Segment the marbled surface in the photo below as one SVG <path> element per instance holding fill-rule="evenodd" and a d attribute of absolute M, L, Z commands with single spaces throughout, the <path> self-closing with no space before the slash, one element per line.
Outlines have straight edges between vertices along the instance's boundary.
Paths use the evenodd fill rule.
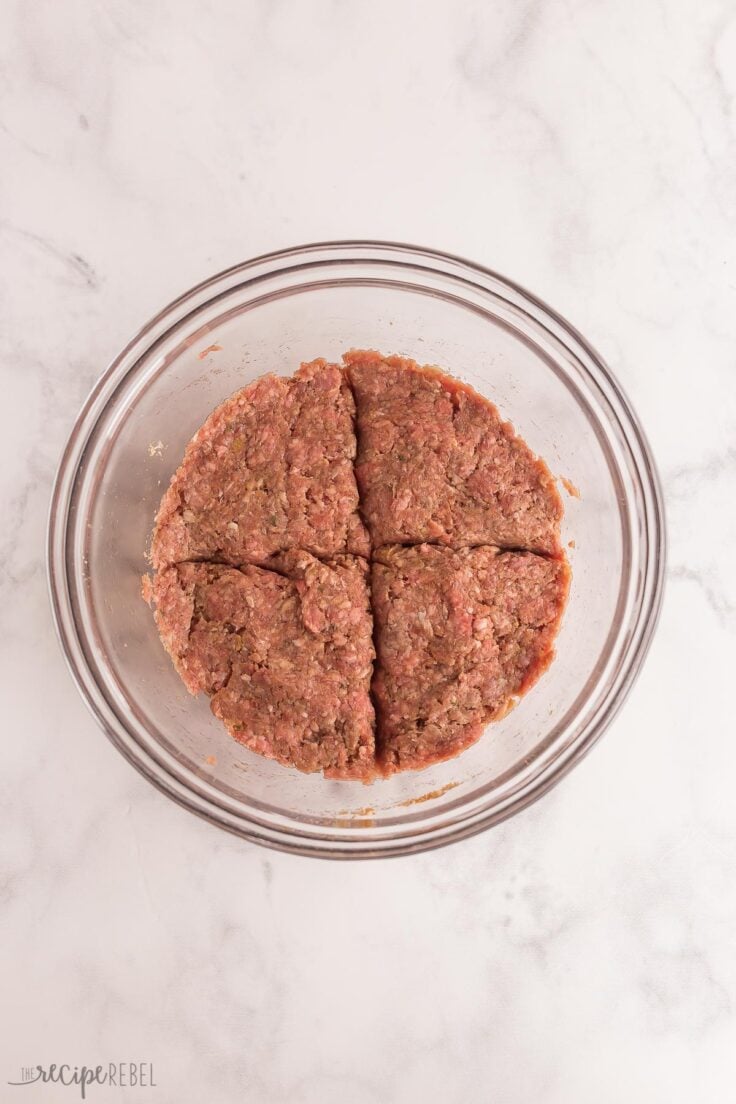
<path fill-rule="evenodd" d="M 74 1088 L 6 1088 L 23 1064 L 143 1059 L 155 1063 L 156 1090 L 89 1089 L 88 1099 L 326 1104 L 422 1103 L 721 1104 L 736 1094 L 736 724 L 734 719 L 736 484 L 736 8 L 731 0 L 498 0 L 494 3 L 144 0 L 6 0 L 0 7 L 1 418 L 0 649 L 4 719 L 0 848 L 1 1101 L 77 1099 Z M 45 584 L 44 529 L 54 466 L 82 399 L 107 362 L 155 309 L 209 273 L 257 253 L 305 241 L 347 237 L 403 239 L 462 253 L 519 280 L 572 320 L 602 352 L 627 389 L 648 431 L 665 483 L 671 542 L 668 585 L 660 628 L 644 673 L 610 733 L 558 788 L 511 823 L 437 854 L 373 864 L 332 864 L 269 853 L 202 824 L 149 787 L 100 734 L 67 675 L 52 628 Z"/>

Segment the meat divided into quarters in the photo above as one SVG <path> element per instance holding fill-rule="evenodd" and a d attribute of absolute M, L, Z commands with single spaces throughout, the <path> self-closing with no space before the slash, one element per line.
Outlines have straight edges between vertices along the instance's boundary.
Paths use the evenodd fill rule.
<path fill-rule="evenodd" d="M 570 571 L 559 540 L 562 505 L 550 472 L 485 398 L 440 371 L 397 357 L 354 351 L 344 355 L 345 368 L 317 359 L 291 377 L 263 376 L 217 407 L 192 440 L 159 508 L 152 543 L 153 581 L 145 583 L 162 640 L 189 692 L 208 694 L 213 711 L 234 738 L 259 754 L 304 771 L 322 771 L 327 778 L 362 780 L 428 766 L 459 754 L 531 687 L 549 665 L 568 593 Z"/>

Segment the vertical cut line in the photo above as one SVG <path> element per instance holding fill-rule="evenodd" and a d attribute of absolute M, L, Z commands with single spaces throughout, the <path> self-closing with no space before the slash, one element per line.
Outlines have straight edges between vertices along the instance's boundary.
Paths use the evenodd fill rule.
<path fill-rule="evenodd" d="M 379 634 L 373 598 L 374 549 L 372 533 L 363 508 L 363 498 L 360 483 L 355 472 L 357 462 L 361 453 L 361 437 L 359 404 L 348 368 L 342 367 L 343 378 L 353 400 L 352 422 L 356 445 L 356 454 L 353 463 L 353 471 L 358 497 L 358 512 L 368 535 L 370 546 L 368 557 L 369 566 L 368 579 L 368 595 L 371 618 L 372 636 L 374 655 L 373 669 L 369 686 L 369 694 L 374 712 L 374 761 L 377 774 L 381 774 L 382 753 L 384 749 L 381 709 L 376 691 L 376 683 L 381 666 Z"/>

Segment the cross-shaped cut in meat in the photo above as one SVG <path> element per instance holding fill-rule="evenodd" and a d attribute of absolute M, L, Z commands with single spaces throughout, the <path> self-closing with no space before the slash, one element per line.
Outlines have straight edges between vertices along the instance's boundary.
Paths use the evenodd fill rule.
<path fill-rule="evenodd" d="M 256 752 L 304 771 L 323 771 L 327 777 L 362 780 L 451 758 L 472 742 L 536 681 L 549 664 L 569 585 L 569 569 L 560 545 L 561 502 L 550 473 L 487 400 L 445 374 L 400 358 L 355 351 L 345 355 L 345 370 L 321 360 L 306 364 L 291 378 L 263 376 L 221 404 L 195 435 L 161 503 L 153 539 L 154 582 L 147 584 L 161 637 L 188 689 L 209 694 L 213 711 L 235 738 Z"/>

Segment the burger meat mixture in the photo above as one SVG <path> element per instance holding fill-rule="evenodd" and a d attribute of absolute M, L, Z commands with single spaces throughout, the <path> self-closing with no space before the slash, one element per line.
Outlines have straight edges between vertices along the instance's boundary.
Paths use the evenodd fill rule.
<path fill-rule="evenodd" d="M 290 378 L 264 375 L 219 406 L 195 435 L 161 502 L 152 541 L 153 579 L 144 584 L 162 640 L 189 692 L 209 694 L 212 710 L 234 738 L 256 752 L 302 771 L 322 771 L 327 778 L 364 780 L 449 759 L 478 739 L 489 722 L 500 718 L 551 664 L 571 577 L 560 539 L 562 504 L 551 473 L 489 401 L 435 368 L 373 352 L 351 351 L 342 367 L 319 359 L 304 365 Z"/>

